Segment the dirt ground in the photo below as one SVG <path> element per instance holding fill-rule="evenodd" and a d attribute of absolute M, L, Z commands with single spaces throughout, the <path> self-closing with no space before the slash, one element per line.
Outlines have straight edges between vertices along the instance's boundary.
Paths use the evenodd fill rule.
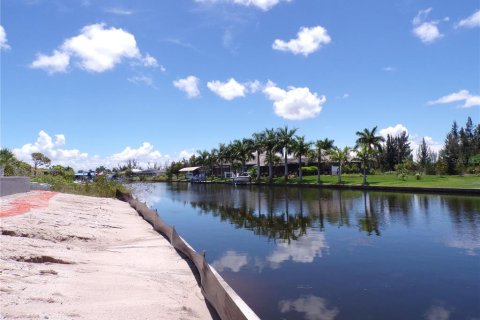
<path fill-rule="evenodd" d="M 163 237 L 158 234 L 126 203 L 111 199 L 52 193 L 45 191 L 34 191 L 24 194 L 0 197 L 0 319 L 213 319 L 196 280 L 189 266 Z"/>

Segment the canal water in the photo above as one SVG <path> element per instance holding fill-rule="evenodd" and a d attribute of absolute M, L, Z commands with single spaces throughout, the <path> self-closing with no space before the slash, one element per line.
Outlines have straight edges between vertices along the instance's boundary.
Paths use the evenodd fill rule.
<path fill-rule="evenodd" d="M 297 188 L 214 185 L 178 183 L 171 184 L 133 184 L 136 196 L 158 210 L 160 216 L 169 224 L 199 252 L 206 251 L 206 258 L 233 288 L 262 319 L 304 319 L 308 320 L 351 319 L 480 319 L 480 198 L 473 196 L 307 189 Z"/>

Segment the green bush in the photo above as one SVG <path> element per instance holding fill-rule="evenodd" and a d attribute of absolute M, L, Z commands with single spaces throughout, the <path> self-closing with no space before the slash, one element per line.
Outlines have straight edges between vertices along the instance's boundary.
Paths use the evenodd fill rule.
<path fill-rule="evenodd" d="M 304 166 L 306 167 L 302 167 L 302 175 L 304 176 L 308 176 L 317 175 L 317 167 L 313 166 Z"/>

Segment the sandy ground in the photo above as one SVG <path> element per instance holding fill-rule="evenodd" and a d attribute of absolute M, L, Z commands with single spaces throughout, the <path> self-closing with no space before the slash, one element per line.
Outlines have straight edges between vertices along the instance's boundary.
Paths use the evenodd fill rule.
<path fill-rule="evenodd" d="M 159 235 L 126 203 L 117 200 L 62 194 L 56 194 L 43 206 L 37 206 L 26 213 L 0 218 L 0 319 L 213 319 L 189 266 L 165 239 Z M 6 211 L 16 199 L 26 196 L 17 194 L 0 198 L 1 210 Z"/>

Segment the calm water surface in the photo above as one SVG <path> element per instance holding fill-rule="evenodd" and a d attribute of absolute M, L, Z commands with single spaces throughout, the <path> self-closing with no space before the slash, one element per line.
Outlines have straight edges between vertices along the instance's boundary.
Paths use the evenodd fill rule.
<path fill-rule="evenodd" d="M 205 249 L 207 259 L 262 319 L 305 319 L 309 320 L 342 319 L 480 319 L 480 197 L 469 196 L 303 189 L 278 187 L 270 188 L 242 186 L 158 183 L 133 185 L 137 196 L 158 210 L 161 217 L 172 226 L 199 252 Z"/>

